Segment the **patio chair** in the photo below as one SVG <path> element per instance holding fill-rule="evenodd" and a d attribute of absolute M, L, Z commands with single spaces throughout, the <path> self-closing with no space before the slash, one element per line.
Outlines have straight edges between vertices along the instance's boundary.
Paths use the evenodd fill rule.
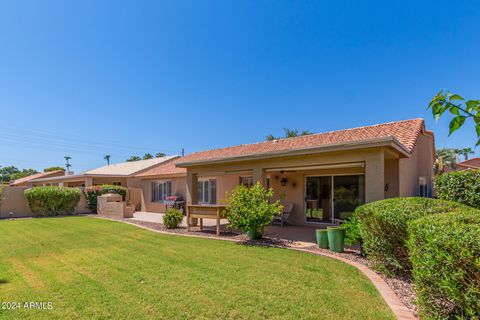
<path fill-rule="evenodd" d="M 292 212 L 294 207 L 294 204 L 290 202 L 285 202 L 284 204 L 283 202 L 284 209 L 281 215 L 275 216 L 274 217 L 272 221 L 272 223 L 279 223 L 283 228 L 284 223 L 288 220 L 289 216 Z"/>

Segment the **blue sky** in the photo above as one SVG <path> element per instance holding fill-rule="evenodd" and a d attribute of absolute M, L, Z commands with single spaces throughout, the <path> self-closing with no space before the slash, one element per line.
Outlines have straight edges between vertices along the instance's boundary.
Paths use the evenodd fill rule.
<path fill-rule="evenodd" d="M 40 168 L 64 164 L 63 155 L 71 156 L 74 171 L 79 171 L 104 165 L 103 155 L 110 154 L 114 163 L 122 161 L 132 154 L 163 152 L 177 155 L 184 147 L 187 153 L 210 148 L 261 141 L 269 133 L 280 135 L 284 127 L 320 132 L 398 120 L 421 117 L 426 119 L 428 128 L 435 131 L 437 147 L 474 147 L 476 138 L 470 125 L 447 139 L 447 120 L 436 124 L 426 107 L 429 100 L 440 89 L 447 88 L 469 98 L 480 98 L 480 2 L 472 1 L 174 1 L 0 1 L 0 165 Z"/>

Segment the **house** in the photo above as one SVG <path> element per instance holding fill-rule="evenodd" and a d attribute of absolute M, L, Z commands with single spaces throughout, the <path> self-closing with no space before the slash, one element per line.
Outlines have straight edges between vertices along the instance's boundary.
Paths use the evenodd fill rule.
<path fill-rule="evenodd" d="M 267 187 L 273 187 L 276 198 L 293 203 L 294 209 L 289 218 L 290 223 L 298 225 L 321 223 L 333 223 L 347 218 L 358 205 L 387 198 L 403 196 L 431 196 L 434 158 L 434 137 L 433 132 L 426 130 L 423 119 L 413 119 L 343 130 L 223 148 L 193 153 L 177 160 L 175 166 L 186 169 L 186 196 L 188 204 L 214 205 L 223 203 L 227 193 L 241 183 L 248 186 L 258 181 Z"/>
<path fill-rule="evenodd" d="M 141 180 L 134 177 L 136 175 L 176 158 L 179 156 L 168 156 L 164 157 L 135 161 L 112 164 L 91 170 L 75 175 L 67 175 L 51 177 L 43 177 L 29 181 L 29 186 L 51 185 L 71 187 L 86 187 L 94 185 L 106 184 L 110 184 L 128 187 L 141 187 Z"/>
<path fill-rule="evenodd" d="M 175 166 L 182 159 L 178 157 L 167 161 L 157 166 L 151 168 L 136 175 L 135 178 L 140 179 L 143 197 L 142 210 L 143 211 L 162 213 L 166 212 L 166 204 L 164 203 L 168 196 L 176 196 L 184 198 L 186 194 L 186 169 Z"/>
<path fill-rule="evenodd" d="M 53 171 L 36 173 L 36 174 L 31 175 L 21 178 L 15 180 L 9 183 L 9 186 L 13 186 L 17 187 L 22 186 L 28 186 L 30 181 L 37 179 L 43 178 L 54 177 L 63 176 L 65 171 L 61 170 L 55 170 Z"/>

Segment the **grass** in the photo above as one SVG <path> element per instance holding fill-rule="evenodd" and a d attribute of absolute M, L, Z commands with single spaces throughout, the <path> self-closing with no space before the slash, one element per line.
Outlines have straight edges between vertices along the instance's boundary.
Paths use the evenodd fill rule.
<path fill-rule="evenodd" d="M 0 310 L 1 319 L 189 319 L 194 318 L 257 319 L 395 319 L 370 281 L 354 268 L 335 260 L 290 250 L 248 246 L 229 242 L 158 234 L 121 223 L 85 217 L 70 217 L 0 221 L 0 302 L 21 302 L 22 308 L 14 310 Z M 24 309 L 23 302 L 52 302 L 53 310 Z"/>

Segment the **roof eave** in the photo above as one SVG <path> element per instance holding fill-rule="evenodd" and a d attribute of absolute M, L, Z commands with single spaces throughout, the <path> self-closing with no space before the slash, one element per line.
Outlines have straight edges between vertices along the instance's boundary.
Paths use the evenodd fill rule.
<path fill-rule="evenodd" d="M 380 138 L 344 143 L 326 145 L 319 147 L 315 147 L 296 149 L 285 150 L 258 154 L 245 155 L 225 158 L 221 158 L 205 160 L 186 162 L 177 163 L 177 167 L 187 168 L 195 166 L 224 163 L 254 160 L 258 160 L 272 158 L 286 156 L 292 156 L 309 154 L 314 153 L 321 153 L 352 150 L 364 148 L 385 147 L 391 147 L 400 153 L 404 157 L 410 157 L 411 152 L 400 143 L 397 139 L 392 136 Z"/>

